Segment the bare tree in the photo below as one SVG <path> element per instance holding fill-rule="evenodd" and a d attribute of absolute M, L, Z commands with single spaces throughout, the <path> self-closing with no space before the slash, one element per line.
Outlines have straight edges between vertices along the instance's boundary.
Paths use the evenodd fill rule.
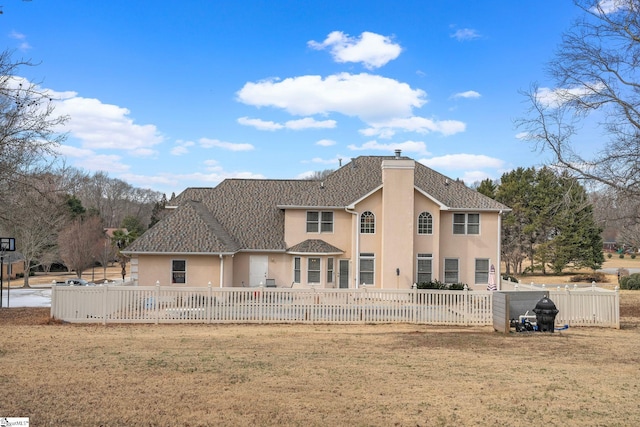
<path fill-rule="evenodd" d="M 551 150 L 557 164 L 579 177 L 598 183 L 601 188 L 608 187 L 620 194 L 638 200 L 640 196 L 640 3 L 636 0 L 603 1 L 599 0 L 573 0 L 583 13 L 563 35 L 562 41 L 555 56 L 548 65 L 548 70 L 557 87 L 543 90 L 534 84 L 525 94 L 531 107 L 526 117 L 517 121 L 517 125 L 526 132 L 527 138 L 542 150 Z M 602 148 L 592 156 L 580 153 L 575 141 L 580 132 L 582 125 L 595 120 L 602 133 Z"/>
<path fill-rule="evenodd" d="M 56 156 L 54 149 L 67 136 L 57 132 L 58 127 L 66 121 L 67 117 L 54 115 L 54 102 L 52 95 L 38 86 L 17 75 L 19 68 L 32 65 L 29 61 L 12 59 L 12 53 L 6 50 L 0 53 L 0 197 L 18 183 L 24 183 L 33 173 L 44 169 L 45 164 Z"/>
<path fill-rule="evenodd" d="M 87 218 L 78 218 L 73 221 L 58 234 L 58 245 L 61 258 L 68 269 L 75 271 L 78 277 L 82 277 L 83 271 L 92 266 L 99 257 L 103 246 L 104 232 L 101 219 L 97 216 L 91 216 Z"/>
<path fill-rule="evenodd" d="M 64 225 L 68 219 L 67 210 L 64 205 L 64 194 L 60 190 L 57 174 L 44 174 L 25 177 L 22 181 L 14 183 L 10 191 L 5 196 L 4 200 L 6 209 L 3 209 L 3 216 L 0 220 L 3 229 L 16 239 L 16 247 L 25 257 L 26 271 L 23 287 L 29 287 L 29 272 L 52 259 L 57 258 L 57 233 Z"/>

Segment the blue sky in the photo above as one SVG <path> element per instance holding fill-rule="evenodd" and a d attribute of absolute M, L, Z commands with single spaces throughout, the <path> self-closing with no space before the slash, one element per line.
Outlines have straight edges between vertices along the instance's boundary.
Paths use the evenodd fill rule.
<path fill-rule="evenodd" d="M 452 178 L 462 178 L 469 184 L 488 177 L 494 179 L 516 167 L 538 165 L 548 160 L 519 138 L 513 121 L 525 113 L 526 105 L 519 91 L 528 89 L 531 83 L 549 84 L 544 69 L 563 33 L 579 12 L 571 1 L 546 0 L 314 1 L 171 1 L 3 0 L 0 32 L 5 48 L 14 49 L 16 57 L 29 58 L 39 66 L 21 69 L 21 75 L 55 94 L 57 112 L 71 117 L 65 129 L 70 136 L 60 150 L 67 164 L 91 171 L 102 170 L 135 186 L 176 194 L 190 186 L 211 187 L 228 177 L 300 178 L 314 171 L 335 168 L 360 155 L 393 155 L 394 148 Z"/>

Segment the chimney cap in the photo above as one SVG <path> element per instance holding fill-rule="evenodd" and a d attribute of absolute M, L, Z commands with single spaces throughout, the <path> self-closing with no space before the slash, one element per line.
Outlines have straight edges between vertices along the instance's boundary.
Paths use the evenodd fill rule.
<path fill-rule="evenodd" d="M 401 149 L 396 149 L 395 152 L 395 157 L 396 159 L 400 159 L 401 155 Z"/>

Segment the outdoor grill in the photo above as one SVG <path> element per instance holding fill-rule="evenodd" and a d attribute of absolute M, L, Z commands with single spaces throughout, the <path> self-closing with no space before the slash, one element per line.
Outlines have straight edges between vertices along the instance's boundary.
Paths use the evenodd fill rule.
<path fill-rule="evenodd" d="M 548 297 L 543 297 L 536 305 L 533 311 L 536 315 L 537 330 L 543 332 L 554 332 L 555 322 L 555 318 L 558 312 L 558 311 L 554 303 Z"/>

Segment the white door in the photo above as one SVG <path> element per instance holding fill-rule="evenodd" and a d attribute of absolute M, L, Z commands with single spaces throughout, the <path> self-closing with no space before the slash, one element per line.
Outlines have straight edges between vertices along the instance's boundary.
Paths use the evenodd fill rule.
<path fill-rule="evenodd" d="M 268 273 L 268 256 L 262 255 L 250 255 L 250 273 L 249 282 L 250 286 L 255 287 L 261 286 L 266 286 L 266 281 Z"/>

